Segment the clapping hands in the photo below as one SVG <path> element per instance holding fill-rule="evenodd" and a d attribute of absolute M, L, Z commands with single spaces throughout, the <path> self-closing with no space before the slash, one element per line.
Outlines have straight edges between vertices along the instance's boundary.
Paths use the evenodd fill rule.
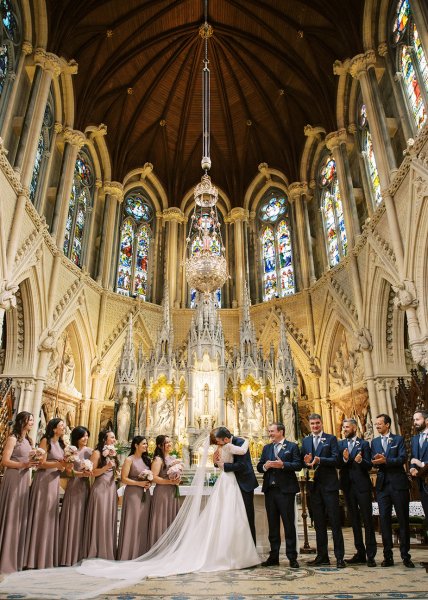
<path fill-rule="evenodd" d="M 317 455 L 313 458 L 311 453 L 304 455 L 304 461 L 306 466 L 310 468 L 312 468 L 320 463 L 320 459 Z"/>

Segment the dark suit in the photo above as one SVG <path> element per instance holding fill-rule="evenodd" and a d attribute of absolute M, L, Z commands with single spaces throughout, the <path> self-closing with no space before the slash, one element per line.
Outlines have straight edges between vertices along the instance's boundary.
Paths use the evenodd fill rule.
<path fill-rule="evenodd" d="M 379 509 L 379 514 L 384 556 L 387 560 L 393 557 L 392 523 L 392 507 L 394 506 L 399 524 L 400 551 L 402 559 L 410 558 L 409 502 L 410 500 L 408 479 L 404 468 L 407 458 L 403 436 L 390 434 L 386 452 L 383 449 L 381 437 L 374 438 L 371 444 L 372 460 L 376 454 L 384 454 L 386 458 L 386 464 L 375 465 L 378 469 L 376 484 L 376 492 Z"/>
<path fill-rule="evenodd" d="M 252 536 L 256 545 L 255 517 L 254 512 L 254 489 L 258 488 L 258 483 L 254 471 L 249 450 L 243 455 L 234 455 L 234 463 L 224 463 L 224 472 L 234 471 L 243 499 Z M 231 443 L 237 446 L 242 446 L 244 442 L 243 438 L 232 437 Z"/>
<path fill-rule="evenodd" d="M 263 485 L 262 490 L 265 495 L 265 504 L 268 520 L 270 549 L 270 558 L 278 560 L 281 543 L 280 530 L 280 518 L 284 527 L 286 542 L 286 555 L 289 560 L 297 560 L 297 542 L 295 524 L 295 497 L 299 487 L 295 471 L 301 471 L 302 465 L 297 444 L 284 440 L 276 457 L 274 443 L 264 446 L 260 460 L 256 469 L 263 474 Z M 278 457 L 283 463 L 283 469 L 277 469 L 271 468 L 265 471 L 263 467 L 267 460 L 275 461 Z"/>
<path fill-rule="evenodd" d="M 411 459 L 416 458 L 428 465 L 428 442 L 426 438 L 424 442 L 422 448 L 420 448 L 419 441 L 419 435 L 416 435 L 411 438 Z M 418 478 L 417 480 L 419 487 L 421 499 L 426 521 L 428 522 L 428 487 L 425 483 L 423 478 Z M 412 464 L 412 459 L 409 464 L 411 468 L 417 466 Z"/>
<path fill-rule="evenodd" d="M 340 440 L 338 444 L 339 448 L 339 459 L 338 464 L 340 468 L 339 477 L 340 487 L 343 491 L 352 525 L 355 547 L 359 556 L 374 559 L 377 549 L 372 514 L 372 486 L 369 473 L 372 467 L 370 444 L 365 440 L 357 438 L 347 461 L 343 460 L 343 451 L 348 448 L 348 439 Z M 361 526 L 361 516 L 364 524 L 366 545 L 364 545 Z M 360 453 L 363 460 L 359 463 L 354 458 Z"/>
<path fill-rule="evenodd" d="M 338 444 L 335 436 L 324 433 L 315 452 L 312 434 L 303 439 L 301 451 L 302 462 L 305 454 L 311 454 L 320 458 L 320 462 L 315 471 L 314 482 L 308 484 L 308 489 L 316 533 L 317 556 L 324 558 L 328 557 L 327 516 L 332 530 L 335 556 L 337 560 L 344 560 L 344 542 L 341 528 L 339 500 L 339 483 L 336 470 L 338 457 Z"/>

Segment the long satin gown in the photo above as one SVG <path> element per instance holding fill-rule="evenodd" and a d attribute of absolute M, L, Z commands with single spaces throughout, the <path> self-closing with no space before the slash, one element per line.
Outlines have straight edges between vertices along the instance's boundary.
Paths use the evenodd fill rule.
<path fill-rule="evenodd" d="M 115 469 L 106 472 L 95 478 L 95 481 L 91 488 L 87 510 L 84 529 L 84 541 L 83 548 L 84 556 L 88 558 L 102 558 L 112 560 L 115 558 L 117 545 L 117 492 L 115 478 Z"/>
<path fill-rule="evenodd" d="M 163 533 L 171 524 L 174 520 L 179 510 L 179 499 L 175 496 L 176 488 L 172 485 L 156 485 L 153 493 L 150 517 L 149 538 L 149 547 L 153 546 Z M 168 467 L 163 463 L 159 473 L 160 478 L 168 479 L 167 471 Z"/>
<path fill-rule="evenodd" d="M 43 569 L 58 566 L 59 514 L 59 494 L 60 472 L 57 468 L 51 469 L 41 469 L 36 472 L 31 487 L 27 534 L 25 549 L 25 567 L 33 569 Z M 65 453 L 58 442 L 51 442 L 51 448 L 47 455 L 47 461 L 62 461 Z"/>
<path fill-rule="evenodd" d="M 27 528 L 28 509 L 30 490 L 30 469 L 20 469 L 6 468 L 0 487 L 0 573 L 5 574 L 22 570 L 24 560 L 25 540 Z M 10 460 L 25 463 L 30 460 L 31 443 L 25 438 L 17 441 L 12 453 Z"/>
<path fill-rule="evenodd" d="M 130 560 L 138 557 L 144 554 L 148 551 L 149 547 L 148 533 L 149 529 L 149 519 L 151 503 L 151 496 L 150 491 L 138 486 L 127 485 L 123 496 L 122 511 L 118 545 L 117 560 Z M 144 462 L 142 458 L 138 458 L 132 457 L 132 462 L 129 473 L 128 478 L 137 481 L 139 473 L 150 468 Z"/>
<path fill-rule="evenodd" d="M 84 522 L 89 493 L 89 478 L 85 477 L 81 478 L 69 478 L 63 500 L 60 518 L 60 541 L 59 562 L 60 566 L 70 566 L 85 558 L 83 544 Z M 79 459 L 74 462 L 73 468 L 75 472 L 82 471 L 80 460 L 89 459 L 93 451 L 89 447 L 84 447 L 78 453 Z"/>

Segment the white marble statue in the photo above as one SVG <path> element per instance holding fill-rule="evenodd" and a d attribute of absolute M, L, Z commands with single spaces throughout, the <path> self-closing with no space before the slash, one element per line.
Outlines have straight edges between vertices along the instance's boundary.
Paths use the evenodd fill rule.
<path fill-rule="evenodd" d="M 117 438 L 119 443 L 127 443 L 129 440 L 129 433 L 131 418 L 131 411 L 128 399 L 126 395 L 122 399 L 120 405 L 117 415 Z"/>
<path fill-rule="evenodd" d="M 254 397 L 257 396 L 257 392 L 253 392 L 253 391 L 250 385 L 247 385 L 242 393 L 242 397 L 245 409 L 245 416 L 247 421 L 249 422 L 255 418 L 255 406 Z"/>
<path fill-rule="evenodd" d="M 173 406 L 172 402 L 168 400 L 165 388 L 161 388 L 159 395 L 159 399 L 156 405 L 156 420 L 155 429 L 157 433 L 163 433 L 168 432 L 172 429 L 173 410 Z"/>
<path fill-rule="evenodd" d="M 292 441 L 296 441 L 295 436 L 295 415 L 294 408 L 289 397 L 285 396 L 282 408 L 282 421 L 285 427 L 285 439 Z"/>

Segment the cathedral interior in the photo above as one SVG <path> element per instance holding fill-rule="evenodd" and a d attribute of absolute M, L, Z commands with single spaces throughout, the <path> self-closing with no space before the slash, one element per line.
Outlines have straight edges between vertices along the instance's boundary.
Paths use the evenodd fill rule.
<path fill-rule="evenodd" d="M 428 368 L 428 4 L 423 0 L 218 0 L 206 4 L 201 0 L 118 1 L 108 0 L 1 0 L 0 87 L 0 309 L 1 445 L 16 411 L 27 410 L 35 414 L 34 438 L 54 415 L 62 416 L 69 427 L 87 425 L 94 441 L 100 428 L 112 426 L 125 446 L 135 433 L 172 435 L 177 450 L 189 464 L 197 464 L 199 443 L 206 430 L 222 424 L 250 438 L 254 458 L 266 439 L 266 424 L 283 419 L 287 438 L 297 440 L 308 431 L 307 414 L 321 413 L 326 431 L 340 435 L 343 417 L 355 417 L 365 438 L 373 437 L 373 419 L 380 413 L 391 414 L 396 432 L 403 428 L 395 390 Z M 196 186 L 203 172 L 200 162 L 206 138 L 202 125 L 204 63 L 210 74 L 210 177 L 218 195 L 216 211 L 200 210 L 199 230 L 219 232 L 221 247 L 214 240 L 205 251 L 224 255 L 229 275 L 222 286 L 206 295 L 190 285 L 185 260 L 201 252 L 200 239 L 193 235 Z"/>

